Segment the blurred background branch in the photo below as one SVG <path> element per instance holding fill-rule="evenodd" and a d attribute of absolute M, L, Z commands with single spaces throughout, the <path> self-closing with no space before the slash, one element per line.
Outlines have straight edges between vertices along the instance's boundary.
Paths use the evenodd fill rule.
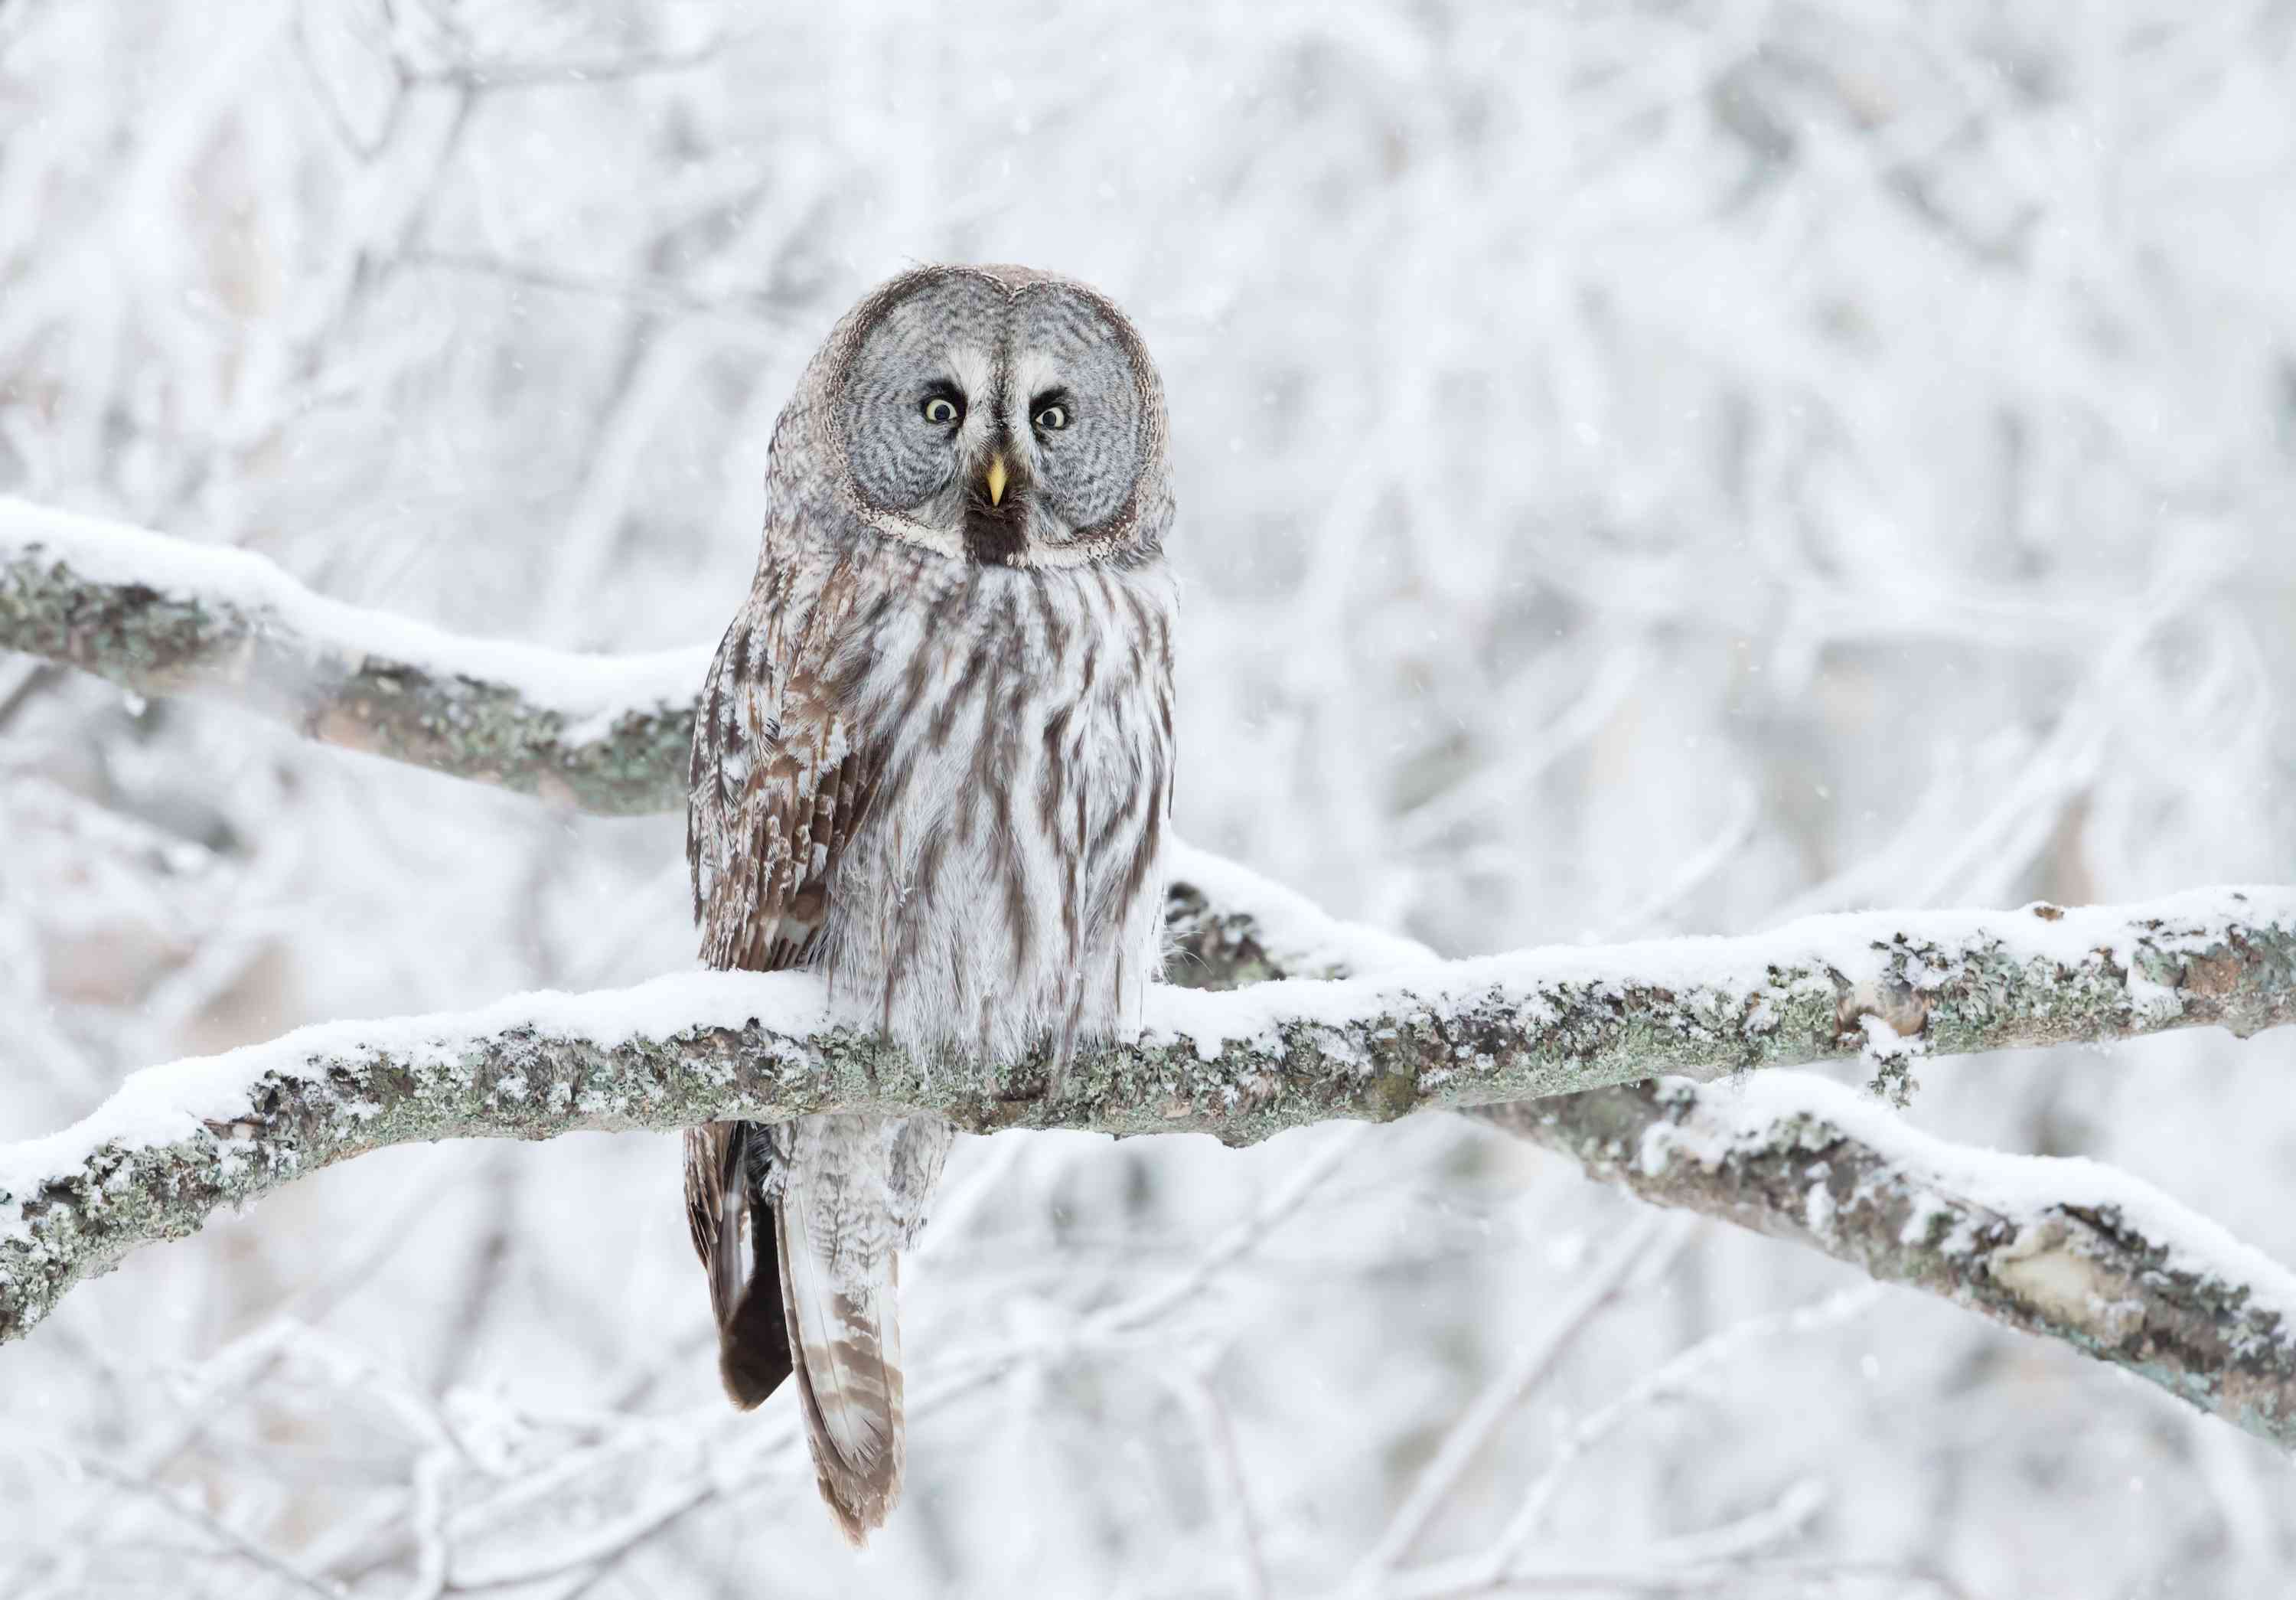
<path fill-rule="evenodd" d="M 819 333 L 870 283 L 918 258 L 1021 259 L 1082 275 L 1132 310 L 1166 374 L 1184 501 L 1179 815 L 1201 902 L 1264 913 L 1241 977 L 1726 930 L 1859 908 L 2145 902 L 2192 883 L 2288 881 L 2296 853 L 2296 16 L 2284 0 L 1557 4 L 974 6 L 959 21 L 909 0 L 756 12 L 719 0 L 260 0 L 229 7 L 0 3 L 0 494 L 271 562 L 301 587 L 463 640 L 700 660 L 751 573 L 766 439 Z M 753 1593 L 761 1547 L 789 1595 L 1664 1592 L 2075 1600 L 2149 1590 L 2280 1600 L 2296 1567 L 2296 1489 L 2284 1454 L 2114 1370 L 1833 1259 L 1887 1240 L 1837 1176 L 1881 1153 L 1984 1234 L 2001 1196 L 1966 1183 L 1972 1150 L 2093 1160 L 2147 1181 L 2282 1260 L 2296 1260 L 2294 1034 L 2189 1030 L 1934 1069 L 1902 1113 L 1856 1097 L 1878 1060 L 1815 1069 L 1812 1161 L 1783 1245 L 1695 1206 L 1518 1392 L 1393 1570 L 1363 1569 L 1449 1440 L 1611 1262 L 1645 1181 L 1707 1202 L 1792 1078 L 1589 1100 L 1669 1153 L 1664 1173 L 1584 1184 L 1577 1160 L 1463 1116 L 1301 1128 L 1249 1149 L 1051 1131 L 959 1142 L 944 1206 L 905 1276 L 916 1423 L 905 1520 L 858 1567 L 821 1530 L 784 1418 L 730 1416 L 717 1391 L 664 1135 L 387 1149 L 322 1172 L 70 1296 L 0 1382 L 0 1592 L 26 1598 L 301 1593 L 295 1573 L 387 1600 L 498 1579 L 541 1600 Z M 600 815 L 319 749 L 301 730 L 0 656 L 0 1141 L 70 1124 L 147 1063 L 212 1054 L 332 1018 L 468 1010 L 524 990 L 625 989 L 693 957 L 676 814 Z M 561 763 L 612 726 L 546 693 L 565 721 L 469 766 L 611 790 L 611 767 Z M 1270 957 L 1303 910 L 1235 860 L 1382 930 Z"/>

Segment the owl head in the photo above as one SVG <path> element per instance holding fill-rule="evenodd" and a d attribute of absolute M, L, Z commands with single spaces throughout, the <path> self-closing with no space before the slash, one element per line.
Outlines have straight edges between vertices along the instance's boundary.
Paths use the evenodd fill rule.
<path fill-rule="evenodd" d="M 933 266 L 906 273 L 877 289 L 843 319 L 807 374 L 801 426 L 776 431 L 774 470 L 781 475 L 788 446 L 832 466 L 827 485 L 811 470 L 802 479 L 827 491 L 861 528 L 966 562 L 1023 568 L 1144 560 L 1159 553 L 1171 520 L 1160 382 L 1131 322 L 1104 296 L 1066 278 L 1016 267 Z"/>

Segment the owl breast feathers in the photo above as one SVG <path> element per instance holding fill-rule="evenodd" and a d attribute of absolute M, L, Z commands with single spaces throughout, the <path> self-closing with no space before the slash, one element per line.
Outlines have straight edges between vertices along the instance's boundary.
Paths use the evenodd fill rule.
<path fill-rule="evenodd" d="M 1133 327 L 1105 299 L 1069 281 L 1017 268 L 930 267 L 892 281 L 848 315 L 808 367 L 772 439 L 760 565 L 705 684 L 690 774 L 688 848 L 704 959 L 714 966 L 817 971 L 837 1010 L 923 1058 L 1005 1059 L 1040 1046 L 1062 1062 L 1080 1044 L 1136 1031 L 1147 985 L 1160 976 L 1164 852 L 1172 787 L 1172 582 L 1162 554 L 1172 521 L 1160 385 Z M 903 1447 L 894 1254 L 914 1239 L 951 1136 L 939 1120 L 836 1114 L 778 1125 L 718 1124 L 688 1135 L 687 1210 L 721 1327 L 721 1370 L 737 1403 L 756 1404 L 793 1374 L 824 1497 L 856 1540 L 882 1521 L 898 1492 Z"/>

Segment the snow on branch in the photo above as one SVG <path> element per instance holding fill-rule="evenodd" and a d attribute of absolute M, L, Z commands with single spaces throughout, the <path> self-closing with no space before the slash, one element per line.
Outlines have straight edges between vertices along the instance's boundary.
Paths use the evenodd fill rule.
<path fill-rule="evenodd" d="M 1873 1097 L 1808 1073 L 1781 1071 L 1709 1084 L 1677 1076 L 1473 1109 L 1469 1113 L 1577 1161 L 1588 1175 L 1655 1204 L 1690 1210 L 1819 1250 L 1881 1280 L 1936 1294 L 2030 1334 L 2057 1339 L 2285 1448 L 2296 1449 L 2296 1274 L 2148 1185 L 2095 1161 L 2004 1153 L 1956 1145 L 1920 1132 Z M 1187 864 L 1214 892 L 1175 890 L 1176 922 L 1191 960 L 1174 975 L 1211 989 L 1283 977 L 1288 972 L 1372 971 L 1429 955 L 1379 931 L 1342 923 L 1234 866 L 1211 858 Z M 2221 982 L 2205 955 L 2188 967 L 2180 992 Z"/>
<path fill-rule="evenodd" d="M 1668 1079 L 1550 1100 L 1482 1108 L 1494 1125 L 1572 1158 L 1592 1175 L 1655 1203 L 1693 1210 L 1817 1249 L 1882 1280 L 1936 1293 L 2026 1333 L 2054 1338 L 2156 1383 L 2205 1411 L 2296 1450 L 2296 1275 L 2153 1188 L 2112 1167 L 2087 1160 L 2013 1155 L 1962 1146 L 1923 1134 L 1870 1096 L 1809 1074 L 1784 1072 L 1715 1087 Z"/>
<path fill-rule="evenodd" d="M 929 1107 L 976 1131 L 1016 1126 L 1210 1132 L 1235 1144 L 1325 1118 L 1386 1119 L 1436 1105 L 1469 1109 L 1646 1198 L 1792 1239 L 2114 1363 L 2255 1432 L 2296 1448 L 2296 1277 L 2145 1186 L 2095 1164 L 1967 1151 L 1915 1133 L 1871 1099 L 1802 1074 L 1743 1071 L 1862 1056 L 1882 1087 L 1902 1094 L 1921 1058 L 2220 1024 L 2242 1034 L 2296 1021 L 2296 890 L 2204 890 L 2136 907 L 1819 917 L 1759 937 L 1544 951 L 1444 965 L 1411 941 L 1332 920 L 1305 900 L 1218 857 L 1183 849 L 1168 913 L 1179 956 L 1140 1044 L 1092 1054 L 1054 1081 L 1040 1061 L 988 1073 L 912 1061 L 829 1024 L 808 978 L 692 973 L 607 995 L 524 997 L 467 1015 L 325 1025 L 242 1051 L 146 1071 L 74 1128 L 0 1151 L 0 1342 L 21 1335 L 73 1285 L 144 1243 L 192 1233 L 209 1212 L 371 1148 L 455 1136 L 545 1136 L 582 1128 L 670 1128 L 723 1115 L 773 1119 L 839 1106 Z M 133 689 L 234 701 L 324 740 L 610 814 L 672 809 L 680 802 L 691 696 L 706 652 L 610 660 L 463 639 L 316 596 L 261 559 L 0 499 L 0 645 L 85 669 Z"/>
<path fill-rule="evenodd" d="M 689 972 L 618 992 L 519 997 L 472 1013 L 319 1025 L 266 1044 L 140 1072 L 89 1118 L 60 1134 L 0 1150 L 0 1340 L 22 1333 L 74 1283 L 144 1242 L 191 1233 L 217 1204 L 242 1203 L 300 1175 L 381 1145 L 463 1136 L 545 1137 L 581 1129 L 669 1128 L 726 1116 L 771 1120 L 829 1109 L 931 1109 L 968 1130 L 1061 1127 L 1115 1132 L 1203 1131 L 1238 1144 L 1325 1119 L 1390 1120 L 1415 1111 L 1575 1095 L 1669 1071 L 1699 1078 L 1866 1054 L 1885 1029 L 1892 1069 L 1912 1053 L 1956 1054 L 2218 1023 L 2243 1032 L 2296 1020 L 2296 890 L 2204 890 L 2133 908 L 1843 915 L 1809 919 L 1762 936 L 1538 951 L 1461 963 L 1420 963 L 1357 979 L 1292 979 L 1218 994 L 1179 986 L 1154 992 L 1140 1041 L 1087 1053 L 1057 1073 L 1042 1058 L 992 1068 L 910 1059 L 872 1037 L 832 1026 L 809 975 Z M 1231 977 L 1248 961 L 1275 975 L 1285 957 L 1339 968 L 1411 947 L 1320 925 L 1278 891 L 1258 895 L 1271 928 L 1185 884 L 1174 893 L 1176 931 L 1195 979 Z M 1712 1146 L 1671 1144 L 1573 1151 L 1582 1159 L 1691 1168 Z M 1248 875 L 1191 853 L 1181 866 L 1234 892 Z M 2043 1289 L 2063 1282 L 2046 1263 L 2024 1274 Z M 1853 1194 L 1833 1202 L 1835 1218 L 1857 1215 Z"/>
<path fill-rule="evenodd" d="M 472 639 L 316 595 L 258 554 L 168 538 L 141 529 L 0 497 L 0 647 L 76 667 L 136 692 L 226 701 L 288 724 L 306 736 L 603 814 L 627 814 L 681 808 L 693 700 L 710 656 L 709 647 L 614 659 Z"/>

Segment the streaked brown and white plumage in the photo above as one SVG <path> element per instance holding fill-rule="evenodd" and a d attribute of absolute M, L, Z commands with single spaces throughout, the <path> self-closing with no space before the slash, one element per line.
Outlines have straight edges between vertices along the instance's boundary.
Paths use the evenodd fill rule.
<path fill-rule="evenodd" d="M 688 849 L 704 959 L 713 966 L 820 972 L 836 1007 L 927 1058 L 1066 1056 L 1079 1044 L 1136 1031 L 1147 984 L 1160 976 L 1164 850 L 1172 782 L 1171 644 L 1175 594 L 1162 551 L 1173 521 L 1160 384 L 1135 330 L 1113 304 L 1077 283 L 1019 267 L 933 267 L 903 275 L 867 297 L 831 333 L 778 422 L 770 448 L 763 549 L 752 590 L 725 636 L 705 687 L 690 772 Z M 833 1114 L 776 1124 L 718 1123 L 687 1132 L 686 1204 L 721 1332 L 721 1374 L 736 1404 L 753 1407 L 793 1374 L 824 1497 L 855 1542 L 884 1521 L 901 1485 L 903 1377 L 895 1302 L 898 1252 L 914 1240 L 953 1134 L 938 1118 Z"/>

